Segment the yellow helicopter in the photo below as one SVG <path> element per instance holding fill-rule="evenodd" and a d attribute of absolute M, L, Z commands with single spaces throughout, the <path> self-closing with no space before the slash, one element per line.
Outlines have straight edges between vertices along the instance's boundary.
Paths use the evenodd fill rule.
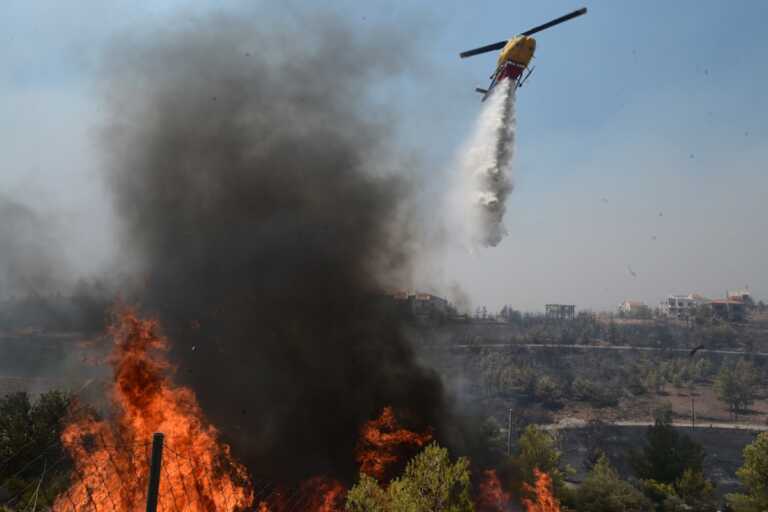
<path fill-rule="evenodd" d="M 587 8 L 582 8 L 533 28 L 509 39 L 460 53 L 461 59 L 492 51 L 501 50 L 495 71 L 491 76 L 491 85 L 486 89 L 478 88 L 474 89 L 483 95 L 482 102 L 486 99 L 497 84 L 504 79 L 513 80 L 515 88 L 521 87 L 533 71 L 533 67 L 528 69 L 529 64 L 533 57 L 536 47 L 536 41 L 531 35 L 587 13 Z"/>

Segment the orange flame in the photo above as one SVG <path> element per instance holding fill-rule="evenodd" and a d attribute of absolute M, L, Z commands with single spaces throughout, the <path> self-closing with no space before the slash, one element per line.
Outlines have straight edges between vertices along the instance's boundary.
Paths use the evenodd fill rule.
<path fill-rule="evenodd" d="M 534 496 L 535 500 L 525 498 L 521 501 L 525 507 L 527 512 L 560 512 L 560 505 L 557 499 L 553 496 L 552 487 L 552 481 L 550 477 L 547 473 L 534 469 L 534 475 L 536 479 L 535 488 L 524 483 L 524 490 Z"/>
<path fill-rule="evenodd" d="M 483 471 L 484 477 L 479 486 L 479 492 L 476 505 L 478 511 L 485 512 L 502 512 L 508 510 L 511 497 L 509 493 L 504 492 L 496 472 L 497 471 L 492 469 Z"/>
<path fill-rule="evenodd" d="M 228 446 L 219 440 L 219 431 L 207 422 L 193 393 L 189 388 L 174 385 L 169 377 L 172 369 L 164 357 L 168 344 L 167 339 L 158 334 L 158 321 L 139 318 L 131 308 L 121 308 L 110 331 L 115 343 L 110 360 L 113 370 L 111 393 L 115 413 L 108 421 L 81 414 L 72 418 L 62 434 L 62 442 L 74 460 L 73 484 L 54 501 L 53 512 L 138 512 L 144 510 L 147 490 L 151 438 L 154 432 L 164 432 L 165 442 L 160 482 L 158 510 L 177 512 L 233 512 L 254 509 L 258 512 L 283 512 L 291 510 L 310 512 L 342 512 L 347 489 L 338 481 L 320 476 L 306 480 L 292 493 L 279 488 L 263 499 L 255 502 L 255 493 L 246 468 L 235 461 Z M 391 407 L 385 407 L 379 418 L 367 422 L 362 426 L 355 456 L 361 471 L 384 483 L 395 465 L 432 440 L 432 432 L 417 433 L 400 427 Z M 503 490 L 495 470 L 486 470 L 481 485 L 476 507 L 482 512 L 502 512 L 509 509 L 510 495 Z M 536 471 L 536 486 L 524 489 L 536 498 L 522 500 L 527 512 L 560 512 L 559 504 L 552 494 L 550 477 L 545 473 Z"/>
<path fill-rule="evenodd" d="M 341 512 L 344 508 L 344 498 L 346 494 L 346 490 L 343 485 L 336 481 L 322 477 L 315 477 L 306 481 L 301 487 L 300 493 L 307 496 L 306 505 L 302 510 L 321 512 Z"/>
<path fill-rule="evenodd" d="M 366 422 L 361 429 L 360 438 L 356 453 L 356 459 L 362 472 L 381 481 L 385 479 L 388 471 L 392 465 L 401 459 L 403 452 L 415 447 L 420 448 L 429 442 L 432 438 L 432 433 L 426 432 L 421 434 L 401 428 L 398 423 L 391 407 L 385 407 L 379 418 Z"/>
<path fill-rule="evenodd" d="M 343 512 L 345 499 L 347 490 L 341 483 L 329 478 L 318 476 L 307 479 L 296 489 L 291 490 L 280 487 L 259 503 L 257 512 L 284 512 L 288 511 L 317 512 Z"/>
<path fill-rule="evenodd" d="M 74 460 L 73 485 L 54 502 L 53 512 L 109 511 L 124 512 L 143 510 L 146 497 L 149 461 L 149 442 L 154 432 L 164 432 L 165 440 L 158 503 L 160 510 L 185 512 L 235 511 L 250 506 L 253 501 L 253 492 L 245 468 L 234 460 L 227 445 L 219 441 L 218 430 L 206 422 L 194 395 L 189 388 L 173 386 L 167 375 L 170 368 L 163 355 L 167 348 L 167 340 L 159 335 L 157 321 L 138 318 L 133 310 L 122 307 L 110 332 L 115 342 L 110 360 L 114 378 L 111 394 L 116 413 L 111 421 L 98 420 L 88 416 L 73 418 L 62 434 L 62 442 Z"/>

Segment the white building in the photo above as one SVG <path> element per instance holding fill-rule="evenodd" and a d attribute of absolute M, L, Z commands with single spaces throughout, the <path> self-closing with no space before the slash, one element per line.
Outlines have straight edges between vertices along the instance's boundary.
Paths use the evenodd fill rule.
<path fill-rule="evenodd" d="M 661 303 L 660 308 L 663 315 L 675 318 L 686 318 L 693 315 L 696 308 L 700 305 L 707 303 L 708 299 L 700 295 L 691 293 L 687 295 L 668 295 L 666 299 Z"/>
<path fill-rule="evenodd" d="M 643 302 L 639 301 L 631 300 L 626 300 L 620 304 L 618 308 L 618 312 L 628 316 L 639 316 L 646 315 L 650 313 L 650 309 L 648 305 Z"/>
<path fill-rule="evenodd" d="M 729 300 L 739 301 L 749 305 L 750 304 L 754 304 L 749 288 L 745 287 L 744 289 L 732 290 L 727 292 L 726 299 Z"/>
<path fill-rule="evenodd" d="M 446 299 L 440 297 L 432 294 L 400 289 L 390 291 L 388 294 L 402 309 L 419 318 L 434 318 L 438 317 L 447 318 L 451 306 Z"/>

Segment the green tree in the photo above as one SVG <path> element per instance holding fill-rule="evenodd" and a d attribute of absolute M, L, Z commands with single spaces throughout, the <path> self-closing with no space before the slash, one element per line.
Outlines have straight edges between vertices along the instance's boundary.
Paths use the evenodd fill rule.
<path fill-rule="evenodd" d="M 534 395 L 535 399 L 549 406 L 554 406 L 559 404 L 562 393 L 559 385 L 553 378 L 548 375 L 543 375 L 535 381 Z"/>
<path fill-rule="evenodd" d="M 660 376 L 663 380 L 663 382 L 667 383 L 671 383 L 673 379 L 673 367 L 671 362 L 666 361 L 660 363 L 658 367 L 659 369 L 658 371 Z"/>
<path fill-rule="evenodd" d="M 0 398 L 0 459 L 3 463 L 0 467 L 0 485 L 14 495 L 27 489 L 26 494 L 34 492 L 34 482 L 39 481 L 45 468 L 46 474 L 43 486 L 40 490 L 38 502 L 40 506 L 49 505 L 52 498 L 65 486 L 69 463 L 66 453 L 60 442 L 60 437 L 63 427 L 63 420 L 68 410 L 70 399 L 66 394 L 56 391 L 51 391 L 43 394 L 33 403 L 26 392 L 13 393 Z"/>
<path fill-rule="evenodd" d="M 703 342 L 706 346 L 714 348 L 730 348 L 735 346 L 738 340 L 737 333 L 734 328 L 727 324 L 704 328 L 702 331 L 704 338 Z"/>
<path fill-rule="evenodd" d="M 640 487 L 647 498 L 653 503 L 656 510 L 660 512 L 674 512 L 679 508 L 686 505 L 677 495 L 674 487 L 672 484 L 660 482 L 652 479 L 640 480 Z"/>
<path fill-rule="evenodd" d="M 538 469 L 548 474 L 552 480 L 555 493 L 560 494 L 564 488 L 565 472 L 569 471 L 569 468 L 561 468 L 561 453 L 557 448 L 555 438 L 549 433 L 533 425 L 528 425 L 519 438 L 517 445 L 517 452 L 513 458 L 513 464 L 520 473 L 521 480 L 530 485 L 535 485 L 536 480 L 533 469 Z"/>
<path fill-rule="evenodd" d="M 598 407 L 615 406 L 618 402 L 620 390 L 615 386 L 600 385 L 586 378 L 581 377 L 577 377 L 573 382 L 571 386 L 571 393 L 574 399 L 579 400 L 587 401 Z"/>
<path fill-rule="evenodd" d="M 682 476 L 676 480 L 673 484 L 665 483 L 650 479 L 642 481 L 642 489 L 644 493 L 655 505 L 657 510 L 661 512 L 676 512 L 680 511 L 713 512 L 717 511 L 717 501 L 714 494 L 714 485 L 706 479 L 701 471 L 690 469 L 684 471 Z"/>
<path fill-rule="evenodd" d="M 645 381 L 642 377 L 641 370 L 636 367 L 629 367 L 626 371 L 623 379 L 626 383 L 627 390 L 634 395 L 645 395 L 649 390 Z"/>
<path fill-rule="evenodd" d="M 577 510 L 593 512 L 650 512 L 654 510 L 653 505 L 643 494 L 627 482 L 620 479 L 617 473 L 610 465 L 606 457 L 602 456 L 598 460 L 581 485 L 575 493 L 574 499 Z"/>
<path fill-rule="evenodd" d="M 683 387 L 685 382 L 686 378 L 685 372 L 681 370 L 677 370 L 672 372 L 672 383 L 675 388 L 679 389 Z"/>
<path fill-rule="evenodd" d="M 480 438 L 486 447 L 487 451 L 493 454 L 501 454 L 505 452 L 507 443 L 506 434 L 502 433 L 500 423 L 493 417 L 488 417 L 480 424 Z"/>
<path fill-rule="evenodd" d="M 690 509 L 699 512 L 715 512 L 717 509 L 717 501 L 714 492 L 714 486 L 711 481 L 707 480 L 702 472 L 687 468 L 682 475 L 674 484 L 676 493 Z"/>
<path fill-rule="evenodd" d="M 688 468 L 701 472 L 704 456 L 703 448 L 684 434 L 679 434 L 672 426 L 670 415 L 664 415 L 656 418 L 654 425 L 648 428 L 646 435 L 646 443 L 641 452 L 631 452 L 631 462 L 638 477 L 667 484 L 671 484 L 678 480 Z"/>
<path fill-rule="evenodd" d="M 654 368 L 650 368 L 646 374 L 645 383 L 646 387 L 654 393 L 657 394 L 661 393 L 663 390 L 665 382 L 663 375 L 660 375 L 658 371 Z"/>
<path fill-rule="evenodd" d="M 611 345 L 615 345 L 619 343 L 619 334 L 618 329 L 613 319 L 611 319 L 609 324 L 608 335 L 608 340 Z"/>
<path fill-rule="evenodd" d="M 743 451 L 744 463 L 736 473 L 746 492 L 745 494 L 728 494 L 728 501 L 736 512 L 761 512 L 768 509 L 768 433 L 763 432 L 758 435 L 755 441 L 745 447 Z"/>
<path fill-rule="evenodd" d="M 346 510 L 350 512 L 389 512 L 391 509 L 391 499 L 386 490 L 382 489 L 374 478 L 369 476 L 361 472 L 359 481 L 348 492 L 346 498 Z"/>
<path fill-rule="evenodd" d="M 433 442 L 409 462 L 402 476 L 392 481 L 385 491 L 380 487 L 376 480 L 363 474 L 358 483 L 348 492 L 346 507 L 350 512 L 471 512 L 475 510 L 470 495 L 470 476 L 468 459 L 460 458 L 455 462 L 451 461 L 447 450 Z"/>
<path fill-rule="evenodd" d="M 734 414 L 747 409 L 754 401 L 756 388 L 759 382 L 759 374 L 750 361 L 741 359 L 734 365 L 723 365 L 714 382 L 714 388 L 719 399 L 726 403 Z"/>
<path fill-rule="evenodd" d="M 690 512 L 694 511 L 698 512 L 698 509 L 693 509 L 688 506 L 683 499 L 675 494 L 671 494 L 673 495 L 668 496 L 661 505 L 661 512 Z"/>
<path fill-rule="evenodd" d="M 696 372 L 695 374 L 697 379 L 705 379 L 709 376 L 712 369 L 712 364 L 707 358 L 702 358 L 697 361 L 696 366 Z"/>

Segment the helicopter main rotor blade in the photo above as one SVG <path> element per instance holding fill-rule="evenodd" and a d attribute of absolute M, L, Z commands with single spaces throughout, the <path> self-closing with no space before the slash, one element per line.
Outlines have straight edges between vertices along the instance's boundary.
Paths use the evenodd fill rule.
<path fill-rule="evenodd" d="M 484 53 L 501 49 L 506 45 L 508 41 L 504 40 L 496 43 L 477 48 L 460 53 L 460 58 L 465 58 Z"/>
<path fill-rule="evenodd" d="M 564 22 L 587 13 L 587 8 L 585 7 L 575 11 L 528 30 L 519 35 L 525 36 L 529 36 Z"/>

